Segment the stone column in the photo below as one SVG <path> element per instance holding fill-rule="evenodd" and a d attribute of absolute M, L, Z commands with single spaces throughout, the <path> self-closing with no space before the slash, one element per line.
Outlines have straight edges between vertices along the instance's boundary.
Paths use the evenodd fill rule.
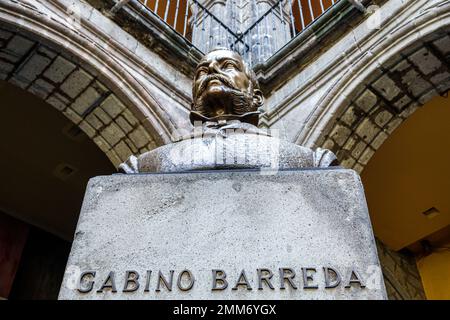
<path fill-rule="evenodd" d="M 242 42 L 237 43 L 240 52 L 250 64 L 254 64 L 261 62 L 270 57 L 280 45 L 277 44 L 275 39 L 282 39 L 285 35 L 280 38 L 282 22 L 279 16 L 274 12 L 268 15 L 254 27 L 254 25 L 262 16 L 268 12 L 277 1 L 275 0 L 229 0 L 230 14 L 230 27 L 238 34 L 243 34 Z"/>
<path fill-rule="evenodd" d="M 192 0 L 190 4 L 192 14 L 190 23 L 191 23 L 193 31 L 192 43 L 205 53 L 214 48 L 215 47 L 230 47 L 230 45 L 234 39 L 230 38 L 230 34 L 224 26 L 229 26 L 227 0 L 199 0 L 198 2 L 213 15 L 209 14 Z"/>
<path fill-rule="evenodd" d="M 205 53 L 215 47 L 220 46 L 227 47 L 237 51 L 244 56 L 245 60 L 253 65 L 259 62 L 263 62 L 283 46 L 290 38 L 290 11 L 289 6 L 290 0 L 284 1 L 282 5 L 273 10 L 261 21 L 255 26 L 249 30 L 249 28 L 257 22 L 259 18 L 269 11 L 277 1 L 275 0 L 204 0 L 198 2 L 211 13 L 214 17 L 206 13 L 202 8 L 191 1 L 191 10 L 192 12 L 191 23 L 193 27 L 193 44 Z M 238 36 L 243 35 L 240 42 L 232 33 Z"/>
<path fill-rule="evenodd" d="M 252 5 L 249 9 L 249 24 L 244 28 L 250 32 L 245 37 L 247 42 L 251 44 L 251 55 L 250 62 L 254 65 L 263 62 L 270 57 L 291 39 L 290 30 L 291 24 L 290 13 L 291 11 L 289 6 L 291 1 L 287 0 L 283 1 L 279 6 L 273 7 L 277 0 L 251 0 Z M 266 16 L 255 25 L 256 22 L 264 15 Z"/>

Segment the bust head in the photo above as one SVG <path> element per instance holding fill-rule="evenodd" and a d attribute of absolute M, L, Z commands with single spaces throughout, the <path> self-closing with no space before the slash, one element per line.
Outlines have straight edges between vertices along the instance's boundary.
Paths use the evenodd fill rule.
<path fill-rule="evenodd" d="M 211 51 L 205 55 L 197 66 L 193 84 L 193 100 L 190 118 L 192 123 L 196 121 L 204 122 L 209 121 L 218 122 L 230 120 L 238 120 L 256 125 L 258 125 L 259 115 L 258 109 L 263 105 L 264 99 L 254 72 L 247 65 L 239 54 L 233 51 L 222 48 Z"/>

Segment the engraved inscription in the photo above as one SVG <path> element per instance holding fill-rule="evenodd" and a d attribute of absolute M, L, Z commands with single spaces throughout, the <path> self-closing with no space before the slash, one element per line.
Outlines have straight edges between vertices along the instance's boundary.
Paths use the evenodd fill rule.
<path fill-rule="evenodd" d="M 310 290 L 331 290 L 341 287 L 345 289 L 355 288 L 362 289 L 366 288 L 365 282 L 361 275 L 356 268 L 347 269 L 343 272 L 334 267 L 306 267 L 296 268 L 282 267 L 275 272 L 267 268 L 258 268 L 253 273 L 243 269 L 239 272 L 228 277 L 226 270 L 212 268 L 209 287 L 211 291 L 242 290 Z M 152 270 L 146 270 L 140 273 L 135 270 L 128 270 L 122 273 L 114 271 L 108 271 L 102 278 L 99 271 L 91 270 L 82 272 L 78 280 L 78 286 L 76 290 L 81 294 L 86 294 L 92 292 L 99 294 L 106 292 L 117 293 L 117 292 L 128 293 L 138 292 L 140 289 L 144 292 L 171 292 L 176 289 L 180 291 L 189 291 L 193 289 L 197 280 L 192 270 L 185 269 L 178 272 L 171 270 L 160 270 L 156 272 Z M 153 280 L 152 275 L 156 275 Z M 231 282 L 232 287 L 228 286 Z"/>

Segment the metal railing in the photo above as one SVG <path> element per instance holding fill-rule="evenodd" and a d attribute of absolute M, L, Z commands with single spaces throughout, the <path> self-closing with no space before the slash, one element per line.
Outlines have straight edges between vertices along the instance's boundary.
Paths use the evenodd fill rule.
<path fill-rule="evenodd" d="M 196 0 L 139 0 L 152 14 L 155 14 L 162 20 L 197 47 L 201 52 L 207 52 L 213 48 L 220 46 L 229 48 L 236 51 L 239 43 L 243 48 L 245 45 L 238 35 L 229 28 L 225 23 Z"/>
<path fill-rule="evenodd" d="M 190 26 L 189 25 L 189 20 L 191 13 L 189 6 L 188 0 L 139 0 L 148 10 L 150 12 L 157 15 L 159 18 L 165 22 L 175 30 L 189 40 L 191 40 L 192 35 Z"/>
<path fill-rule="evenodd" d="M 250 49 L 245 52 L 241 52 L 252 66 L 264 62 L 309 26 L 330 8 L 340 0 L 279 0 L 260 16 L 256 14 L 259 18 L 238 38 L 247 44 Z"/>
<path fill-rule="evenodd" d="M 266 60 L 306 29 L 316 20 L 340 0 L 279 0 L 267 8 L 267 2 L 263 3 L 265 7 L 256 4 L 256 0 L 248 0 L 254 3 L 250 25 L 246 27 L 245 31 L 233 30 L 225 23 L 226 12 L 219 12 L 213 13 L 196 0 L 139 0 L 151 13 L 156 15 L 203 52 L 207 52 L 217 46 L 226 47 L 240 53 L 249 64 L 253 66 Z"/>

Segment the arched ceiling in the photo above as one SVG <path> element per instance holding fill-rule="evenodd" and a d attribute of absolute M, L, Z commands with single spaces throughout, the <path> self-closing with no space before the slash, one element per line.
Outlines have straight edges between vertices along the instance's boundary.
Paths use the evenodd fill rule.
<path fill-rule="evenodd" d="M 437 96 L 418 110 L 401 124 L 376 152 L 367 165 L 362 173 L 362 177 L 375 234 L 380 240 L 396 251 L 401 249 L 439 233 L 439 238 L 450 238 L 450 182 L 450 131 L 448 126 L 450 119 L 450 99 Z"/>
<path fill-rule="evenodd" d="M 77 222 L 87 182 L 93 176 L 115 173 L 114 167 L 105 154 L 76 126 L 60 112 L 37 97 L 19 88 L 4 81 L 0 81 L 0 134 L 2 138 L 0 142 L 0 210 L 19 219 L 37 226 L 66 239 L 71 239 Z"/>

